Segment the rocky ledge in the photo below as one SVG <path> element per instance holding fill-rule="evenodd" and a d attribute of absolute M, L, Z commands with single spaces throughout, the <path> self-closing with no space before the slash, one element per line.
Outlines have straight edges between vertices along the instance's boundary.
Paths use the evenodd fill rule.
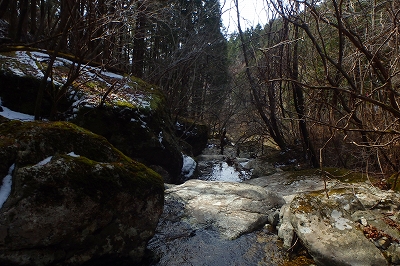
<path fill-rule="evenodd" d="M 279 236 L 283 241 L 284 250 L 294 250 L 296 246 L 303 245 L 314 260 L 317 265 L 400 265 L 400 215 L 399 211 L 400 201 L 399 193 L 392 191 L 385 191 L 371 185 L 371 183 L 359 180 L 351 183 L 333 179 L 325 180 L 320 176 L 309 172 L 305 175 L 279 172 L 271 175 L 245 181 L 250 184 L 261 186 L 268 190 L 272 190 L 283 196 L 286 203 L 280 210 L 280 217 L 277 227 Z"/>

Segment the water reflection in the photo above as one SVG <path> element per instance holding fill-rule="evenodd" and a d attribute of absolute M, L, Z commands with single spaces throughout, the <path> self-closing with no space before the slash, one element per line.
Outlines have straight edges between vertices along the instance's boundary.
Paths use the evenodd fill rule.
<path fill-rule="evenodd" d="M 198 179 L 206 181 L 211 181 L 234 182 L 241 182 L 247 180 L 251 178 L 251 171 L 247 169 L 243 168 L 243 165 L 236 162 L 230 163 L 223 161 L 218 162 L 214 161 L 213 162 L 209 162 L 202 167 L 201 173 L 198 178 Z"/>

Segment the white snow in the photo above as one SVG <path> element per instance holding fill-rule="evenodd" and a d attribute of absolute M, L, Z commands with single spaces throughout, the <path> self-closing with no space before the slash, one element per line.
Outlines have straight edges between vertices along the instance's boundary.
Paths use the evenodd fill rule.
<path fill-rule="evenodd" d="M 197 164 L 194 160 L 194 159 L 189 156 L 182 154 L 183 160 L 183 164 L 181 172 L 184 177 L 189 178 L 192 176 L 196 168 Z"/>
<path fill-rule="evenodd" d="M 158 140 L 160 144 L 162 144 L 163 138 L 163 134 L 162 133 L 164 132 L 160 131 L 158 136 Z"/>
<path fill-rule="evenodd" d="M 152 99 L 152 95 L 146 95 L 134 88 L 135 82 L 128 77 L 118 74 L 102 70 L 102 68 L 83 65 L 80 70 L 80 78 L 83 80 L 95 80 L 100 83 L 104 83 L 108 88 L 117 80 L 116 88 L 118 93 L 111 92 L 108 96 L 109 101 L 117 103 L 126 102 L 144 108 L 151 108 L 150 103 Z M 45 69 L 41 66 L 43 62 L 46 62 L 50 60 L 50 56 L 46 53 L 38 52 L 17 51 L 14 56 L 8 56 L 0 55 L 0 58 L 4 58 L 9 59 L 8 67 L 15 75 L 22 76 L 33 76 L 39 78 L 43 78 Z M 101 86 L 93 88 L 90 94 L 81 94 L 75 101 L 73 107 L 86 106 L 91 108 L 97 106 L 100 102 L 99 100 L 104 93 L 104 88 Z M 59 57 L 57 57 L 53 65 L 55 68 L 68 67 L 74 63 L 70 60 Z M 66 82 L 66 76 L 60 72 L 50 80 L 59 87 Z M 25 68 L 20 68 L 22 64 Z"/>
<path fill-rule="evenodd" d="M 34 120 L 34 116 L 21 113 L 10 110 L 10 109 L 3 106 L 2 107 L 2 102 L 0 97 L 0 106 L 1 106 L 3 110 L 0 114 L 1 115 L 9 119 L 15 120 L 28 121 L 32 121 Z"/>
<path fill-rule="evenodd" d="M 15 165 L 14 163 L 9 169 L 8 173 L 6 177 L 4 177 L 1 188 L 0 189 L 0 210 L 7 199 L 11 192 L 12 182 L 12 172 L 14 171 Z"/>
<path fill-rule="evenodd" d="M 49 157 L 48 157 L 36 164 L 36 165 L 41 166 L 46 164 L 50 162 L 52 158 L 52 156 L 51 156 Z"/>
<path fill-rule="evenodd" d="M 104 75 L 110 78 L 122 79 L 125 78 L 121 75 L 114 73 L 110 72 L 106 72 L 102 71 L 101 74 L 102 75 Z"/>
<path fill-rule="evenodd" d="M 74 153 L 75 152 L 71 152 L 66 155 L 68 155 L 72 157 L 75 157 L 76 158 L 81 156 Z"/>

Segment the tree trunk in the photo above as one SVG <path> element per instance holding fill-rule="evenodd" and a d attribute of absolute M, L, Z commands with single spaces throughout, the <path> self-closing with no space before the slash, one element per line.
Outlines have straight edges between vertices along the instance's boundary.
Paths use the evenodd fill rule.
<path fill-rule="evenodd" d="M 251 92 L 253 96 L 257 111 L 266 125 L 268 129 L 269 133 L 273 139 L 280 148 L 282 150 L 286 150 L 286 144 L 280 131 L 276 123 L 274 125 L 265 113 L 263 109 L 263 106 L 259 97 L 257 87 L 258 87 L 255 81 L 250 72 L 249 63 L 245 42 L 243 34 L 240 23 L 240 15 L 239 11 L 238 0 L 235 0 L 235 3 L 237 15 L 237 19 L 239 36 L 241 41 L 241 45 L 244 58 L 246 67 L 246 75 L 250 84 Z"/>
<path fill-rule="evenodd" d="M 142 78 L 144 73 L 144 66 L 145 44 L 145 28 L 146 20 L 145 7 L 143 1 L 138 1 L 138 15 L 136 21 L 136 25 L 134 37 L 134 45 L 133 50 L 134 48 L 133 56 L 132 71 L 133 75 L 138 76 L 136 77 Z"/>
<path fill-rule="evenodd" d="M 3 0 L 0 4 L 0 19 L 2 19 L 7 10 L 8 6 L 10 2 L 10 0 Z"/>
<path fill-rule="evenodd" d="M 303 145 L 304 153 L 310 161 L 313 167 L 318 168 L 319 164 L 314 148 L 311 141 L 307 127 L 304 103 L 304 97 L 302 89 L 295 81 L 292 85 L 293 91 L 294 103 L 297 114 L 299 121 L 299 128 L 303 141 Z M 296 41 L 293 48 L 293 53 L 292 80 L 297 81 L 299 76 L 298 69 L 298 42 Z M 299 39 L 299 30 L 297 25 L 295 25 L 294 35 L 295 33 L 294 39 L 297 40 Z"/>
<path fill-rule="evenodd" d="M 30 32 L 33 36 L 36 32 L 37 26 L 37 7 L 37 0 L 31 0 L 30 13 Z"/>

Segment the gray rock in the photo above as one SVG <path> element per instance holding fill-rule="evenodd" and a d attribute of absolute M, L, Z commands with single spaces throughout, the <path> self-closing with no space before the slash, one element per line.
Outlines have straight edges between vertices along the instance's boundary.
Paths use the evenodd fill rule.
<path fill-rule="evenodd" d="M 395 265 L 399 265 L 400 263 L 400 245 L 395 243 L 393 243 L 387 250 L 386 252 L 387 256 L 388 257 L 390 262 Z"/>
<path fill-rule="evenodd" d="M 287 250 L 291 247 L 293 243 L 294 234 L 294 229 L 290 221 L 290 204 L 286 204 L 281 207 L 280 212 L 280 221 L 278 227 L 278 237 L 283 240 L 283 248 Z"/>
<path fill-rule="evenodd" d="M 185 205 L 185 216 L 188 221 L 198 227 L 214 226 L 225 239 L 234 239 L 245 233 L 250 232 L 263 226 L 268 220 L 268 215 L 274 212 L 276 208 L 280 208 L 285 203 L 282 197 L 267 191 L 260 187 L 241 183 L 217 182 L 209 182 L 198 180 L 190 180 L 181 185 L 173 187 L 165 191 L 167 200 L 175 200 L 181 202 Z"/>
<path fill-rule="evenodd" d="M 268 190 L 273 191 L 281 195 L 291 195 L 300 193 L 305 192 L 319 190 L 324 189 L 325 185 L 324 181 L 321 177 L 317 176 L 298 176 L 292 177 L 290 172 L 278 172 L 267 176 L 263 176 L 244 181 L 244 183 L 255 185 L 263 187 Z M 336 187 L 338 182 L 331 179 L 327 184 L 327 188 Z"/>
<path fill-rule="evenodd" d="M 270 213 L 268 217 L 268 221 L 271 225 L 275 227 L 279 222 L 280 211 L 278 209 L 277 211 Z"/>
<path fill-rule="evenodd" d="M 378 248 L 370 241 L 365 237 L 352 220 L 351 213 L 359 210 L 363 210 L 363 206 L 351 191 L 337 190 L 339 191 L 331 191 L 328 199 L 325 192 L 315 192 L 297 195 L 290 204 L 290 221 L 297 235 L 319 266 L 320 265 L 387 265 L 387 261 Z"/>
<path fill-rule="evenodd" d="M 276 168 L 270 163 L 264 161 L 260 159 L 250 159 L 248 163 L 245 166 L 245 168 L 250 169 L 252 169 L 252 177 L 254 178 L 262 176 L 268 176 L 273 174 L 276 172 Z"/>

